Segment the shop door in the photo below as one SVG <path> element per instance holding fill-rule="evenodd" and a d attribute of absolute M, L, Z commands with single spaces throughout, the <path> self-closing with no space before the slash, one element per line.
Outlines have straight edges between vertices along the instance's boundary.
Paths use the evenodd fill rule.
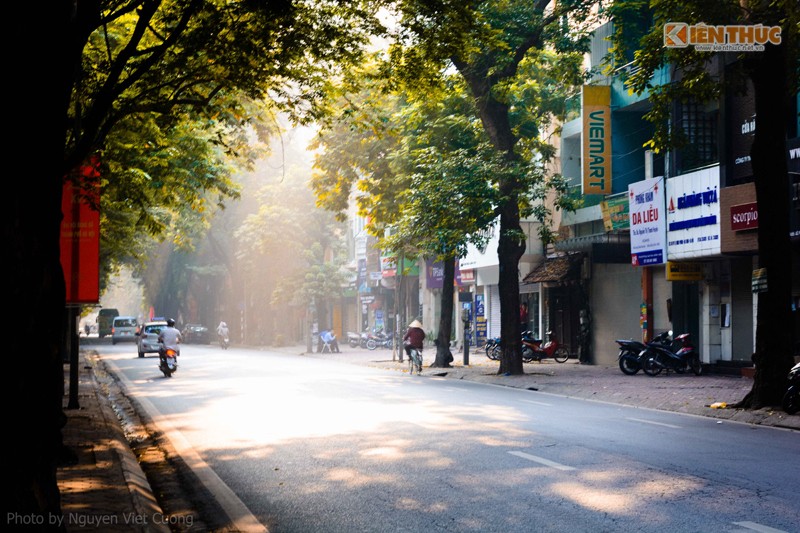
<path fill-rule="evenodd" d="M 699 287 L 697 282 L 692 282 L 674 281 L 672 287 L 672 322 L 674 335 L 678 335 L 687 332 L 691 334 L 690 340 L 696 348 L 700 346 L 701 342 L 700 336 L 699 311 L 700 306 Z M 655 335 L 661 332 L 654 332 Z M 702 360 L 703 354 L 700 354 Z"/>

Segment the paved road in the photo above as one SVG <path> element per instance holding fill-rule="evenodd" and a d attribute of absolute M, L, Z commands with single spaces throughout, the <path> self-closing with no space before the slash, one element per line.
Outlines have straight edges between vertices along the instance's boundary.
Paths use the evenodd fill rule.
<path fill-rule="evenodd" d="M 593 402 L 514 387 L 496 387 L 461 379 L 410 377 L 402 372 L 277 353 L 260 353 L 187 347 L 177 376 L 168 380 L 159 375 L 153 358 L 142 360 L 124 355 L 106 356 L 126 377 L 130 392 L 145 406 L 200 471 L 202 477 L 227 505 L 234 519 L 252 527 L 253 516 L 272 531 L 573 531 L 577 530 L 700 531 L 797 530 L 795 482 L 791 468 L 800 449 L 797 433 L 600 402 Z M 399 368 L 384 353 L 372 352 L 372 366 Z"/>

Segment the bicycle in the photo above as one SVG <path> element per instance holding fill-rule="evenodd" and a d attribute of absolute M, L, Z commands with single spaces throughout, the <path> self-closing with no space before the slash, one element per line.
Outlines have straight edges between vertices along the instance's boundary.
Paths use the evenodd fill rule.
<path fill-rule="evenodd" d="M 409 370 L 409 374 L 413 376 L 415 368 L 418 375 L 421 374 L 423 361 L 422 352 L 414 348 L 410 348 L 408 355 Z"/>

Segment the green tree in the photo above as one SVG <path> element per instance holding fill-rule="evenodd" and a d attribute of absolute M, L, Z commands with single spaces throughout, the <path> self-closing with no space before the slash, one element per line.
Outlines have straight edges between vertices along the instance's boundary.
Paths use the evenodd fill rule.
<path fill-rule="evenodd" d="M 504 341 L 499 373 L 519 374 L 523 372 L 520 348 L 518 263 L 525 249 L 525 241 L 520 222 L 522 213 L 531 207 L 526 201 L 529 185 L 525 173 L 514 172 L 521 162 L 535 158 L 545 160 L 553 152 L 537 141 L 528 145 L 518 142 L 522 136 L 535 140 L 539 132 L 520 127 L 537 123 L 519 118 L 536 117 L 540 125 L 549 121 L 552 111 L 538 105 L 525 109 L 515 105 L 512 87 L 524 87 L 521 67 L 528 61 L 528 67 L 535 70 L 547 50 L 571 60 L 558 64 L 576 66 L 574 53 L 585 51 L 595 19 L 597 1 L 552 2 L 548 1 L 442 1 L 407 0 L 397 2 L 398 18 L 397 43 L 390 48 L 390 70 L 410 83 L 423 88 L 448 68 L 454 68 L 463 78 L 474 100 L 478 114 L 491 144 L 506 164 L 508 169 L 497 176 L 498 201 L 496 213 L 500 221 L 498 256 L 500 267 L 499 290 L 501 309 L 501 335 Z M 566 86 L 579 77 L 580 70 L 561 68 Z"/>
<path fill-rule="evenodd" d="M 11 154 L 8 203 L 3 215 L 3 235 L 11 252 L 12 306 L 23 317 L 10 351 L 29 355 L 14 360 L 9 370 L 14 380 L 8 391 L 17 406 L 10 419 L 11 427 L 32 428 L 19 434 L 6 455 L 5 479 L 14 488 L 6 509 L 25 514 L 61 514 L 54 470 L 62 452 L 61 441 L 63 374 L 61 361 L 64 326 L 65 285 L 59 259 L 62 184 L 66 174 L 103 147 L 110 132 L 129 117 L 157 116 L 166 122 L 184 113 L 235 128 L 247 121 L 232 104 L 237 93 L 259 100 L 268 94 L 296 116 L 314 117 L 322 110 L 315 105 L 328 74 L 336 71 L 334 63 L 356 59 L 367 32 L 377 28 L 365 3 L 328 1 L 225 2 L 216 0 L 134 0 L 118 2 L 98 0 L 87 2 L 29 2 L 14 4 L 10 18 L 16 21 L 9 33 L 9 42 L 18 43 L 7 68 L 16 82 L 9 122 L 15 130 L 8 149 Z"/>
<path fill-rule="evenodd" d="M 768 290 L 758 295 L 755 362 L 756 374 L 751 392 L 739 402 L 738 407 L 755 408 L 779 404 L 788 371 L 793 363 L 792 352 L 797 333 L 792 326 L 791 307 L 792 262 L 786 255 L 791 248 L 789 219 L 790 203 L 786 153 L 787 123 L 791 113 L 790 98 L 796 97 L 800 80 L 800 5 L 793 0 L 735 2 L 726 0 L 694 1 L 635 2 L 618 0 L 612 10 L 616 26 L 615 45 L 616 59 L 623 60 L 626 50 L 636 49 L 635 64 L 640 69 L 627 80 L 629 88 L 640 95 L 648 90 L 653 108 L 647 116 L 657 128 L 651 143 L 655 149 L 664 150 L 680 146 L 686 142 L 679 128 L 670 129 L 669 120 L 672 102 L 693 99 L 706 102 L 720 99 L 727 92 L 741 92 L 749 79 L 754 93 L 757 124 L 751 153 L 759 211 L 758 244 L 758 262 L 768 272 Z M 664 23 L 677 21 L 693 24 L 781 26 L 781 45 L 766 44 L 763 52 L 742 52 L 727 77 L 720 78 L 711 66 L 715 53 L 697 51 L 691 48 L 671 49 L 663 46 Z M 658 85 L 652 79 L 657 70 L 666 66 L 678 74 L 670 84 Z M 652 16 L 653 26 L 640 40 L 634 22 Z"/>
<path fill-rule="evenodd" d="M 493 187 L 493 179 L 504 165 L 497 165 L 496 156 L 478 120 L 473 104 L 459 78 L 452 76 L 436 91 L 429 91 L 425 96 L 408 103 L 397 116 L 400 142 L 397 150 L 391 157 L 391 167 L 402 182 L 410 184 L 398 207 L 391 234 L 379 241 L 382 248 L 409 255 L 443 262 L 444 270 L 439 323 L 437 329 L 437 352 L 432 367 L 449 367 L 448 354 L 453 326 L 455 260 L 465 255 L 467 243 L 484 244 L 481 231 L 492 223 L 497 190 Z"/>

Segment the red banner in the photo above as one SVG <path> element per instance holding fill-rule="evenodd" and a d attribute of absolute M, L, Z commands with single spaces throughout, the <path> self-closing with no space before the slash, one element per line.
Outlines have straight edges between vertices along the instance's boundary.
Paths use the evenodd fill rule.
<path fill-rule="evenodd" d="M 99 159 L 93 158 L 91 163 L 82 167 L 80 173 L 80 187 L 66 179 L 63 190 L 62 205 L 63 218 L 61 225 L 60 256 L 66 284 L 66 304 L 99 303 L 99 229 L 100 217 L 99 212 L 92 208 L 86 200 L 85 191 L 96 187 L 99 176 Z"/>

